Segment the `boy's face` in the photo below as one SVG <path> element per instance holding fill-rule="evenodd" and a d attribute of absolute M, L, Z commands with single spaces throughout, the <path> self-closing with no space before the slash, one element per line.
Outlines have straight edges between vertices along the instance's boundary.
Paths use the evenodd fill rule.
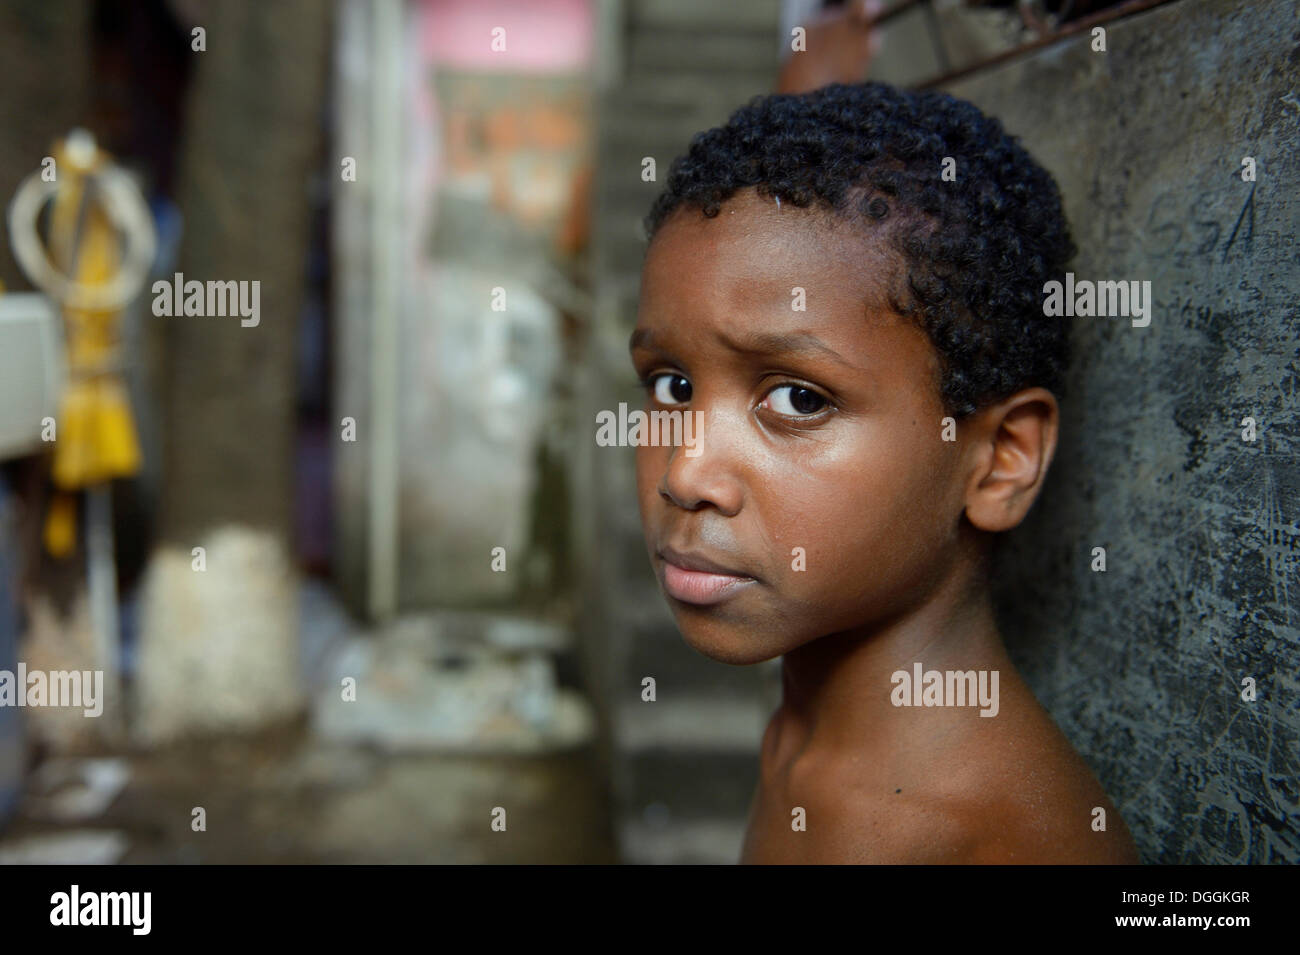
<path fill-rule="evenodd" d="M 773 658 L 824 635 L 877 625 L 921 602 L 954 570 L 964 490 L 957 444 L 943 441 L 938 358 L 924 333 L 888 309 L 884 289 L 899 267 L 871 242 L 806 210 L 761 199 L 751 187 L 732 196 L 713 220 L 691 207 L 681 210 L 657 232 L 646 257 L 632 357 L 638 375 L 652 379 L 645 410 L 700 412 L 695 457 L 688 447 L 637 446 L 636 461 L 640 512 L 651 561 L 684 637 L 696 650 L 721 661 L 745 665 Z M 798 289 L 803 288 L 806 310 L 796 310 Z"/>

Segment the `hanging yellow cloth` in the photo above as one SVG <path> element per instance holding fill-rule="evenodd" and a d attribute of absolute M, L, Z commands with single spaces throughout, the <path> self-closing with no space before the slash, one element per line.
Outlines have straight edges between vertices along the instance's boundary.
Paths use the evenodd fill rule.
<path fill-rule="evenodd" d="M 75 545 L 75 503 L 72 493 L 85 487 L 138 473 L 142 457 L 127 393 L 118 363 L 121 310 L 101 311 L 63 306 L 68 377 L 57 419 L 52 475 L 57 490 L 47 515 L 44 530 L 45 547 L 55 557 L 66 557 Z M 107 154 L 97 148 L 92 161 L 77 163 L 61 141 L 54 150 L 60 185 L 52 205 L 48 246 L 52 262 L 66 275 L 79 285 L 102 285 L 110 281 L 121 266 L 121 237 L 96 200 L 93 173 L 108 162 Z"/>

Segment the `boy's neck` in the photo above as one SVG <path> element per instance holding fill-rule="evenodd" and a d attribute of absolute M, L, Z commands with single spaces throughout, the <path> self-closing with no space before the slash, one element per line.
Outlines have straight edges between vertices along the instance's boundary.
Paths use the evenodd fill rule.
<path fill-rule="evenodd" d="M 1012 669 L 997 628 L 985 576 L 976 573 L 947 580 L 927 601 L 905 614 L 871 629 L 835 633 L 812 641 L 783 656 L 781 720 L 788 743 L 798 752 L 812 745 L 849 746 L 858 752 L 878 746 L 903 746 L 917 732 L 944 731 L 949 718 L 955 722 L 967 716 L 946 707 L 948 717 L 921 721 L 905 718 L 909 711 L 890 702 L 896 671 L 914 672 L 914 664 L 921 663 L 925 671 Z"/>

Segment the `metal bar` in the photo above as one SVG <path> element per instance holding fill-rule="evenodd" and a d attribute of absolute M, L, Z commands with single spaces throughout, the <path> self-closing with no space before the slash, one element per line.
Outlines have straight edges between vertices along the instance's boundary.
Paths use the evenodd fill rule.
<path fill-rule="evenodd" d="M 104 672 L 102 699 L 103 737 L 111 741 L 118 740 L 124 727 L 121 689 L 120 640 L 118 617 L 117 585 L 112 522 L 111 485 L 105 482 L 86 488 L 86 505 L 87 564 L 89 600 L 97 659 Z"/>
<path fill-rule="evenodd" d="M 1034 40 L 956 70 L 950 71 L 930 80 L 915 85 L 914 89 L 928 89 L 947 84 L 961 78 L 1055 43 L 1103 24 L 1172 2 L 1172 0 L 1128 0 L 1128 2 L 1080 19 L 1063 27 L 1046 37 Z"/>

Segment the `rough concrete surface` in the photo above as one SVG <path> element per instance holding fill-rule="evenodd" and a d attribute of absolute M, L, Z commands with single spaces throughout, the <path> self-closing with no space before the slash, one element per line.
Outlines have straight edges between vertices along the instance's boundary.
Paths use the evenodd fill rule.
<path fill-rule="evenodd" d="M 225 735 L 126 756 L 130 779 L 106 810 L 90 813 L 76 830 L 48 817 L 49 799 L 33 787 L 0 842 L 0 859 L 48 862 L 61 859 L 83 863 L 105 853 L 124 864 L 506 864 L 616 863 L 607 801 L 590 767 L 591 753 L 585 749 L 529 756 L 411 754 L 393 757 L 364 746 L 325 744 L 299 726 L 243 737 Z M 505 830 L 491 828 L 496 808 L 505 809 Z M 203 808 L 204 831 L 195 831 L 195 808 Z"/>
<path fill-rule="evenodd" d="M 1300 704 L 1296 698 L 1300 551 L 1297 399 L 1300 394 L 1300 247 L 1297 243 L 1297 150 L 1300 127 L 1300 8 L 1289 2 L 1192 2 L 1188 0 L 1109 25 L 1106 52 L 1094 52 L 1086 35 L 954 85 L 950 90 L 999 118 L 1058 177 L 1080 252 L 1073 269 L 1078 279 L 1149 279 L 1154 300 L 1149 327 L 1134 327 L 1128 318 L 1075 318 L 1075 357 L 1063 408 L 1062 443 L 1042 500 L 1007 545 L 1001 567 L 1008 641 L 1038 695 L 1098 772 L 1132 829 L 1145 861 L 1156 863 L 1294 863 L 1300 860 Z M 1242 181 L 1243 156 L 1256 159 L 1256 182 Z M 1106 572 L 1092 571 L 1094 547 L 1105 547 Z M 1245 679 L 1255 681 L 1256 699 L 1243 700 Z M 1255 421 L 1255 441 L 1244 439 L 1247 417 Z"/>

